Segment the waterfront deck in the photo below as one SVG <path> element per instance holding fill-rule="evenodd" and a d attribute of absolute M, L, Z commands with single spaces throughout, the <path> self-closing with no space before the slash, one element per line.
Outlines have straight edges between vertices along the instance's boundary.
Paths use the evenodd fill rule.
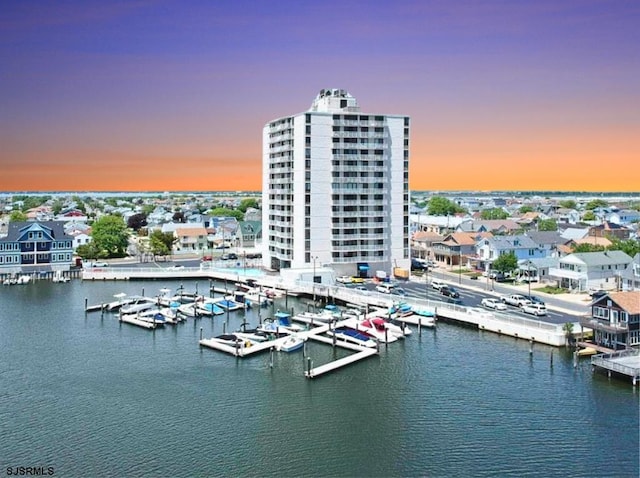
<path fill-rule="evenodd" d="M 591 363 L 594 371 L 599 368 L 607 371 L 608 376 L 611 377 L 612 372 L 630 377 L 634 386 L 638 384 L 640 380 L 640 351 L 636 350 L 624 350 L 626 351 L 615 352 L 607 354 L 599 354 L 591 357 Z"/>

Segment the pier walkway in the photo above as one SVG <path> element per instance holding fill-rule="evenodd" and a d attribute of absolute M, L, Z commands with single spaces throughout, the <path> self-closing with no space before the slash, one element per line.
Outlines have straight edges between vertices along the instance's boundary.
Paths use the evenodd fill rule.
<path fill-rule="evenodd" d="M 632 382 L 634 386 L 640 382 L 640 351 L 636 350 L 626 350 L 607 354 L 599 354 L 591 357 L 591 363 L 594 370 L 598 368 L 606 370 L 610 378 L 612 372 L 628 376 L 632 378 Z"/>

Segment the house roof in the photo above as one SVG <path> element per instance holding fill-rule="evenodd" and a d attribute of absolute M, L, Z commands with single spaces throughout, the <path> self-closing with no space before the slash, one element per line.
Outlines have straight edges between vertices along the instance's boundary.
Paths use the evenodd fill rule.
<path fill-rule="evenodd" d="M 525 235 L 515 235 L 511 236 L 495 236 L 485 239 L 497 249 L 504 250 L 527 249 L 533 249 L 537 247 L 537 244 L 529 237 Z"/>
<path fill-rule="evenodd" d="M 419 242 L 434 242 L 441 241 L 444 236 L 432 231 L 418 231 L 413 234 L 412 240 Z"/>
<path fill-rule="evenodd" d="M 611 265 L 618 264 L 628 264 L 632 262 L 632 258 L 622 251 L 614 250 L 615 251 L 594 252 L 574 253 L 562 259 L 562 262 L 573 263 L 583 263 L 589 266 Z"/>
<path fill-rule="evenodd" d="M 595 302 L 597 304 L 605 301 L 609 298 L 621 308 L 631 315 L 640 315 L 640 291 L 628 291 L 626 292 L 612 292 L 603 297 Z"/>
<path fill-rule="evenodd" d="M 22 230 L 39 226 L 50 230 L 53 238 L 57 240 L 70 239 L 72 238 L 64 232 L 64 222 L 60 221 L 27 221 L 25 222 L 10 222 L 8 226 L 7 236 L 1 239 L 3 242 L 15 242 L 20 236 Z"/>
<path fill-rule="evenodd" d="M 558 245 L 567 243 L 568 239 L 564 238 L 556 231 L 529 231 L 524 234 L 531 238 L 536 244 L 541 245 Z"/>
<path fill-rule="evenodd" d="M 593 236 L 588 236 L 581 239 L 576 239 L 574 242 L 577 244 L 584 244 L 599 245 L 605 247 L 605 248 L 611 245 L 613 243 L 605 237 Z"/>
<path fill-rule="evenodd" d="M 206 228 L 202 227 L 188 227 L 176 228 L 175 233 L 178 236 L 184 237 L 195 236 L 203 236 L 207 234 Z"/>

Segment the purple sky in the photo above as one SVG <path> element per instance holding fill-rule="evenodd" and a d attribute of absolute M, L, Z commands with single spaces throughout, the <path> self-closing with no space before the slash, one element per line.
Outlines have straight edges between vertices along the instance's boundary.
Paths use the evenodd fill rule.
<path fill-rule="evenodd" d="M 4 1 L 0 15 L 0 190 L 46 189 L 217 190 L 261 188 L 261 126 L 274 118 L 306 111 L 321 88 L 344 88 L 355 96 L 364 112 L 411 115 L 411 188 L 416 189 L 537 189 L 640 190 L 640 35 L 640 1 L 516 1 L 282 2 L 204 1 L 178 2 Z"/>

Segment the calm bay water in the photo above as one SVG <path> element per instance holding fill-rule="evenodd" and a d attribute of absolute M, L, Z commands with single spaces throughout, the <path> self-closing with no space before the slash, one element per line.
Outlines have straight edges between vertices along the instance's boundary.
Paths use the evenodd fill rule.
<path fill-rule="evenodd" d="M 313 381 L 303 378 L 303 353 L 275 354 L 273 369 L 269 367 L 269 353 L 243 360 L 197 346 L 201 326 L 205 337 L 221 334 L 225 315 L 150 331 L 119 323 L 112 314 L 84 313 L 84 298 L 91 304 L 111 301 L 117 292 L 157 294 L 161 287 L 177 288 L 179 282 L 74 282 L 67 284 L 40 283 L 0 288 L 0 477 L 9 474 L 8 467 L 52 467 L 56 476 L 447 476 L 532 476 L 637 477 L 639 473 L 639 394 L 628 381 L 609 379 L 603 374 L 593 374 L 586 359 L 574 370 L 570 353 L 536 344 L 530 357 L 529 343 L 440 322 L 437 331 L 427 330 L 381 349 L 381 354 Z M 309 342 L 307 350 L 315 366 L 347 353 Z M 236 329 L 242 321 L 242 313 L 231 313 L 228 330 Z M 256 311 L 248 312 L 247 321 L 257 324 Z M 196 282 L 185 282 L 185 289 L 194 290 Z M 200 291 L 209 285 L 200 280 Z"/>

